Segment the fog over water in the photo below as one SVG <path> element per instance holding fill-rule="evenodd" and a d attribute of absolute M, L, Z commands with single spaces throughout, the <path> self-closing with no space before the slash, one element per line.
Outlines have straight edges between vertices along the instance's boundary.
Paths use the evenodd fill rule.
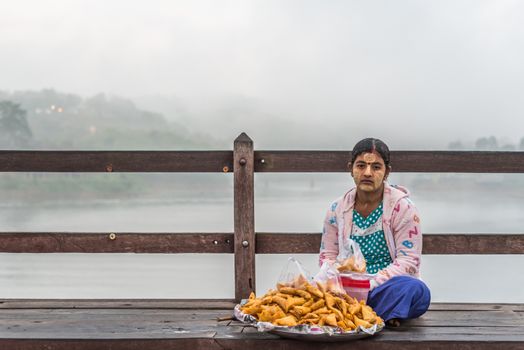
<path fill-rule="evenodd" d="M 515 0 L 279 1 L 152 0 L 148 1 L 20 0 L 0 2 L 0 149 L 135 150 L 231 149 L 234 138 L 244 131 L 254 140 L 255 149 L 309 149 L 350 150 L 357 140 L 370 136 L 381 138 L 394 150 L 524 150 L 524 2 Z M 145 232 L 233 232 L 232 174 L 4 174 L 0 174 L 0 231 Z M 118 298 L 231 297 L 234 292 L 232 255 L 31 254 L 4 254 L 0 254 L 0 298 Z M 524 174 L 393 174 L 392 182 L 408 186 L 421 213 L 424 233 L 522 233 L 524 224 Z M 327 205 L 351 186 L 348 174 L 256 174 L 256 230 L 266 232 L 319 232 Z M 524 302 L 524 277 L 517 273 L 524 265 L 523 255 L 505 256 L 424 256 L 422 277 L 430 285 L 435 301 Z M 259 293 L 272 286 L 288 256 L 257 255 L 257 273 Z M 313 273 L 317 267 L 315 255 L 298 256 Z M 18 112 L 8 116 L 5 101 L 19 105 Z"/>
<path fill-rule="evenodd" d="M 234 290 L 233 255 L 191 254 L 0 254 L 1 274 L 0 297 L 63 298 L 192 298 L 232 297 Z M 153 200 L 148 196 L 117 199 L 92 199 L 81 202 L 68 200 L 46 200 L 37 204 L 10 197 L 12 204 L 2 204 L 0 212 L 1 231 L 116 232 L 233 232 L 233 207 L 232 192 L 223 197 L 212 198 L 196 188 L 194 196 L 182 197 L 175 192 L 166 194 L 173 197 Z M 423 231 L 427 233 L 521 233 L 524 222 L 523 193 L 497 194 L 493 186 L 485 186 L 491 182 L 516 182 L 524 180 L 522 175 L 479 175 L 484 185 L 477 188 L 476 192 L 462 190 L 453 185 L 469 175 L 447 175 L 447 189 L 439 185 L 429 188 L 415 187 L 412 197 L 420 211 Z M 256 232 L 320 232 L 325 211 L 333 199 L 342 194 L 350 184 L 347 174 L 257 174 L 255 192 Z M 521 288 L 500 288 L 500 284 L 485 281 L 513 281 L 515 286 L 524 285 L 524 276 L 514 271 L 524 264 L 523 256 L 440 256 L 424 255 L 421 275 L 431 288 L 434 301 L 503 302 L 523 302 Z M 257 290 L 262 293 L 274 284 L 287 259 L 288 255 L 258 255 L 257 260 Z M 317 270 L 317 255 L 295 255 L 314 274 Z M 405 174 L 392 174 L 391 181 L 413 182 L 418 176 Z M 173 174 L 169 176 L 174 183 L 181 175 Z M 233 182 L 231 176 L 219 186 Z M 209 180 L 219 175 L 207 175 Z"/>

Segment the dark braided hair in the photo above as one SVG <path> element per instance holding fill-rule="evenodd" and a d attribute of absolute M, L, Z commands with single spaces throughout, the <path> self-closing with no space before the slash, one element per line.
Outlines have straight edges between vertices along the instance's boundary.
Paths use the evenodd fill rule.
<path fill-rule="evenodd" d="M 385 164 L 386 168 L 390 166 L 390 152 L 388 146 L 384 142 L 379 139 L 373 138 L 366 138 L 359 141 L 354 147 L 352 151 L 352 155 L 351 164 L 354 164 L 355 160 L 360 154 L 365 153 L 371 153 L 375 151 L 381 156 Z"/>

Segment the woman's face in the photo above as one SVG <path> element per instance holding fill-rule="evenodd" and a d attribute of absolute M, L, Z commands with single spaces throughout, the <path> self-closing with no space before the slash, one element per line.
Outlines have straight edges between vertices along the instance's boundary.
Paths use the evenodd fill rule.
<path fill-rule="evenodd" d="M 352 165 L 352 171 L 351 171 L 353 178 L 358 190 L 366 192 L 374 192 L 382 189 L 382 185 L 385 178 L 389 172 L 389 170 L 385 165 L 384 161 L 380 155 L 375 151 L 371 153 L 363 153 L 357 156 L 357 157 Z"/>

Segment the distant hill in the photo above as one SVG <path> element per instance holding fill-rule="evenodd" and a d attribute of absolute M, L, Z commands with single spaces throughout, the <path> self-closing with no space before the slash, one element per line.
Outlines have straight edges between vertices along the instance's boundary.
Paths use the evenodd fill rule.
<path fill-rule="evenodd" d="M 181 123 L 172 120 L 168 121 L 162 114 L 140 109 L 130 100 L 115 96 L 100 94 L 87 98 L 72 94 L 62 93 L 49 89 L 38 91 L 0 92 L 0 101 L 9 101 L 19 104 L 21 108 L 27 112 L 26 117 L 33 136 L 29 148 L 36 149 L 153 149 L 206 149 L 213 148 L 216 142 L 211 136 L 193 133 Z"/>

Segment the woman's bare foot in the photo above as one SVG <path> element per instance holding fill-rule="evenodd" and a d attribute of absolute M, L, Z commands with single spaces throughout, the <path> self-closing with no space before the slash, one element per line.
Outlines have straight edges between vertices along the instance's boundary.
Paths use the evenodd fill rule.
<path fill-rule="evenodd" d="M 400 320 L 395 318 L 393 319 L 391 319 L 386 322 L 386 325 L 389 327 L 395 328 L 400 326 Z"/>

